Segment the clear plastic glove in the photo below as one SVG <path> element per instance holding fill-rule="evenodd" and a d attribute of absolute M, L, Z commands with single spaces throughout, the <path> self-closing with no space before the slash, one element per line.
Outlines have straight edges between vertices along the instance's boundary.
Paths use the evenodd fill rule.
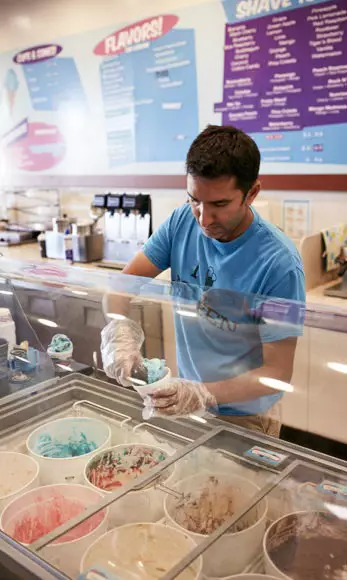
<path fill-rule="evenodd" d="M 183 416 L 204 411 L 208 408 L 217 405 L 217 401 L 215 397 L 207 388 L 203 383 L 176 378 L 169 381 L 167 385 L 161 388 L 156 389 L 152 394 L 147 396 L 144 401 L 145 406 L 144 413 L 144 418 L 147 419 L 154 416 Z"/>
<path fill-rule="evenodd" d="M 101 331 L 101 353 L 104 371 L 108 377 L 115 379 L 121 385 L 126 387 L 131 386 L 131 382 L 126 379 L 126 377 L 132 376 L 133 371 L 142 365 L 142 361 L 141 348 L 144 341 L 144 334 L 141 328 L 137 323 L 130 319 L 125 318 L 121 320 L 113 320 Z"/>

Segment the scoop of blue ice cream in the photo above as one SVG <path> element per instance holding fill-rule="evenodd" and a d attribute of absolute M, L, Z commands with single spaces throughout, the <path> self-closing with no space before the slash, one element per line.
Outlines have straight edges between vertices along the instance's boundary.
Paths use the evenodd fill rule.
<path fill-rule="evenodd" d="M 148 375 L 147 384 L 151 384 L 163 378 L 165 374 L 166 362 L 165 360 L 156 358 L 151 359 L 144 359 L 142 364 L 146 367 Z"/>

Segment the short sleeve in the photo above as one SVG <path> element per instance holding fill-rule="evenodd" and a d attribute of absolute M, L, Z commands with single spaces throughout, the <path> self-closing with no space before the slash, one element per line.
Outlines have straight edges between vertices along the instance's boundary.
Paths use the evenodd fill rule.
<path fill-rule="evenodd" d="M 274 286 L 266 297 L 259 298 L 258 311 L 260 311 L 264 324 L 260 325 L 261 342 L 273 342 L 291 337 L 298 337 L 303 334 L 303 330 L 305 315 L 305 304 L 306 300 L 305 281 L 304 273 L 300 268 L 296 268 L 285 274 L 278 283 Z"/>
<path fill-rule="evenodd" d="M 162 223 L 149 239 L 143 248 L 143 252 L 150 261 L 161 270 L 165 270 L 171 267 L 171 252 L 173 232 L 173 213 L 166 221 Z"/>

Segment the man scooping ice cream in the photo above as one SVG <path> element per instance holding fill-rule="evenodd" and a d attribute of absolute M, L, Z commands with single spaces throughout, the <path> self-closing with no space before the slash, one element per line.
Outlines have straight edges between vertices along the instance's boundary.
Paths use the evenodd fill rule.
<path fill-rule="evenodd" d="M 294 245 L 279 229 L 262 219 L 251 205 L 260 191 L 259 171 L 261 154 L 254 141 L 242 131 L 230 126 L 208 126 L 192 143 L 186 158 L 188 203 L 175 210 L 151 237 L 145 246 L 124 269 L 125 274 L 153 278 L 170 267 L 173 286 L 184 297 L 185 291 L 197 301 L 197 319 L 176 316 L 175 325 L 179 377 L 170 379 L 164 386 L 145 399 L 145 405 L 152 407 L 159 416 L 182 416 L 208 409 L 230 422 L 279 436 L 280 422 L 276 410 L 283 391 L 279 385 L 290 383 L 297 339 L 301 332 L 301 325 L 297 323 L 305 301 L 305 286 L 302 262 Z M 102 333 L 102 354 L 105 372 L 125 386 L 129 385 L 127 379 L 141 363 L 142 330 L 137 323 L 127 318 L 109 323 Z M 280 310 L 295 313 L 291 324 L 267 323 L 266 310 L 277 304 Z M 280 299 L 298 301 L 287 305 Z"/>

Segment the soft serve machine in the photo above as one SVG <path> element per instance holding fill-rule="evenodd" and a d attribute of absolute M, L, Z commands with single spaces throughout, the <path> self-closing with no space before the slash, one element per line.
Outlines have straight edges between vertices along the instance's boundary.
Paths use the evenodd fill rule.
<path fill-rule="evenodd" d="M 93 203 L 94 211 L 103 212 L 105 216 L 104 233 L 104 259 L 100 266 L 108 267 L 121 268 L 141 249 L 152 233 L 152 223 L 151 200 L 150 195 L 146 194 L 123 194 L 109 193 L 105 195 L 95 195 Z"/>

